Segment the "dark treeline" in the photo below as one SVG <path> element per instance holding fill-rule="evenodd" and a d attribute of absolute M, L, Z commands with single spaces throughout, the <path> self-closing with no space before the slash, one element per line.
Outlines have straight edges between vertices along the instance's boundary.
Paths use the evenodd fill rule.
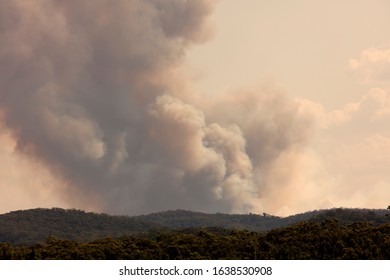
<path fill-rule="evenodd" d="M 204 228 L 215 227 L 219 228 L 265 232 L 277 228 L 284 227 L 307 220 L 321 222 L 327 219 L 338 219 L 342 225 L 358 222 L 367 222 L 376 226 L 390 223 L 390 211 L 385 209 L 374 210 L 366 209 L 344 209 L 340 208 L 327 210 L 312 211 L 284 218 L 269 215 L 265 213 L 260 215 L 254 214 L 225 214 L 221 213 L 211 214 L 180 210 L 168 211 L 133 217 L 123 216 L 112 216 L 105 214 L 89 213 L 79 210 L 55 208 L 51 209 L 36 209 L 16 211 L 0 215 L 0 242 L 7 242 L 11 244 L 30 245 L 44 242 L 48 236 L 55 236 L 59 239 L 73 240 L 80 242 L 89 242 L 107 237 L 116 238 L 148 232 L 152 230 L 157 231 L 190 228 Z"/>
<path fill-rule="evenodd" d="M 214 228 L 150 231 L 146 234 L 131 235 L 119 238 L 104 238 L 89 242 L 82 242 L 58 239 L 54 237 L 48 237 L 45 242 L 32 245 L 13 245 L 9 243 L 0 243 L 0 259 L 92 259 L 96 260 L 103 259 L 214 259 L 353 259 L 390 259 L 390 224 L 375 225 L 364 222 L 344 224 L 335 219 L 328 219 L 321 221 L 306 221 L 290 226 L 271 230 L 267 232 L 257 232 L 245 230 L 234 230 Z"/>
<path fill-rule="evenodd" d="M 116 237 L 127 235 L 132 235 L 137 233 L 146 232 L 152 229 L 160 228 L 161 227 L 151 222 L 145 222 L 134 217 L 122 216 L 111 216 L 106 214 L 88 213 L 81 210 L 56 208 L 48 209 L 36 208 L 38 209 L 23 210 L 15 211 L 0 215 L 0 242 L 7 242 L 13 244 L 21 244 L 28 245 L 43 242 L 47 237 L 51 235 L 61 239 L 65 239 L 74 240 L 82 242 L 90 241 L 107 236 Z"/>

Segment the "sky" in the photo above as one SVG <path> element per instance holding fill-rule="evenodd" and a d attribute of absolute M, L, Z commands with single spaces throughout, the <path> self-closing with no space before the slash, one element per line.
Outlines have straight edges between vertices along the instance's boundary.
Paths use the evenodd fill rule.
<path fill-rule="evenodd" d="M 338 207 L 367 208 L 386 208 L 390 203 L 390 41 L 387 30 L 390 25 L 390 2 L 383 0 L 333 1 L 278 1 L 254 0 L 186 1 L 182 0 L 114 1 L 101 0 L 88 2 L 54 0 L 8 1 L 0 2 L 0 156 L 0 212 L 40 207 L 62 207 L 117 214 L 135 215 L 172 209 L 183 209 L 214 213 L 264 213 L 285 216 L 311 210 Z"/>

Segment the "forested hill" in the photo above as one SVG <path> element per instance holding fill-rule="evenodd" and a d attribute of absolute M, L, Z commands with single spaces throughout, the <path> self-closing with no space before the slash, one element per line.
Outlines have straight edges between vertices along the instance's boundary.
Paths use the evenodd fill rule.
<path fill-rule="evenodd" d="M 68 210 L 58 208 L 46 209 L 37 209 L 14 211 L 6 214 L 0 215 L 0 242 L 7 242 L 15 244 L 33 244 L 38 242 L 42 242 L 49 236 L 54 236 L 58 238 L 80 241 L 88 241 L 108 236 L 113 237 L 118 237 L 126 235 L 130 235 L 155 229 L 159 227 L 151 222 L 145 222 L 140 219 L 135 219 L 134 217 L 120 216 L 112 216 L 105 214 L 89 213 L 79 210 L 72 209 Z"/>
<path fill-rule="evenodd" d="M 172 229 L 197 228 L 210 228 L 239 229 L 253 231 L 265 231 L 290 225 L 303 221 L 321 221 L 334 218 L 339 220 L 341 224 L 349 224 L 355 222 L 367 222 L 377 225 L 390 223 L 390 210 L 348 209 L 335 209 L 314 211 L 283 218 L 265 214 L 261 215 L 252 214 L 242 215 L 216 213 L 218 214 L 210 214 L 180 210 L 168 211 L 133 217 L 123 216 L 112 216 L 105 214 L 87 213 L 80 210 L 66 210 L 58 208 L 51 209 L 36 209 L 16 211 L 0 215 L 0 242 L 7 242 L 15 244 L 31 244 L 42 242 L 49 236 L 54 236 L 58 238 L 79 241 L 89 241 L 106 237 L 117 237 L 134 234 Z"/>
<path fill-rule="evenodd" d="M 169 228 L 185 228 L 218 227 L 228 229 L 241 229 L 253 231 L 265 231 L 290 225 L 303 221 L 316 221 L 320 222 L 329 219 L 335 219 L 339 220 L 341 224 L 350 224 L 356 222 L 367 222 L 376 225 L 386 224 L 390 222 L 390 210 L 382 209 L 357 209 L 335 208 L 333 209 L 312 211 L 290 216 L 285 218 L 274 216 L 264 213 L 263 215 L 249 214 L 242 215 L 236 214 L 221 214 L 223 213 L 210 214 L 181 210 L 174 210 L 149 214 L 135 217 L 136 219 Z"/>

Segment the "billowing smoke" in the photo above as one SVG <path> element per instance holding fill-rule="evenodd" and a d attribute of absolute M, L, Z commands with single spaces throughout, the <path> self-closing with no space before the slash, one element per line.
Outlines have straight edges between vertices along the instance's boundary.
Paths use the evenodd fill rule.
<path fill-rule="evenodd" d="M 20 1 L 0 1 L 0 107 L 5 125 L 11 130 L 19 151 L 45 165 L 56 178 L 64 182 L 68 188 L 58 190 L 70 204 L 91 206 L 106 212 L 132 214 L 179 208 L 215 212 L 244 212 L 268 210 L 263 198 L 287 185 L 296 172 L 294 168 L 310 128 L 310 123 L 299 114 L 298 104 L 269 88 L 255 93 L 239 92 L 215 99 L 204 96 L 193 96 L 177 84 L 188 84 L 178 68 L 185 57 L 186 50 L 194 44 L 203 42 L 211 36 L 208 18 L 214 5 L 206 0 L 115 0 L 78 1 L 52 0 Z"/>

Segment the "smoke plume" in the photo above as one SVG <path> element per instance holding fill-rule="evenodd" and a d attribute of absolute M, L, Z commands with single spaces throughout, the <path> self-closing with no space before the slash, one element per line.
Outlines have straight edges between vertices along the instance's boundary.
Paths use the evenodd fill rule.
<path fill-rule="evenodd" d="M 184 88 L 175 85 L 189 83 L 178 70 L 185 57 L 186 51 L 193 45 L 206 41 L 213 34 L 208 20 L 214 5 L 212 1 L 196 0 L 67 1 L 63 0 L 9 1 L 0 1 L 0 107 L 4 123 L 12 133 L 19 151 L 43 164 L 53 175 L 68 187 L 58 190 L 70 204 L 92 207 L 111 213 L 134 214 L 177 208 L 215 212 L 239 212 L 260 211 L 271 209 L 263 204 L 269 193 L 282 192 L 296 174 L 294 166 L 300 159 L 300 151 L 304 146 L 310 130 L 310 122 L 299 113 L 299 104 L 270 89 L 263 89 L 253 93 L 240 91 L 213 99 L 207 96 L 195 96 Z"/>

